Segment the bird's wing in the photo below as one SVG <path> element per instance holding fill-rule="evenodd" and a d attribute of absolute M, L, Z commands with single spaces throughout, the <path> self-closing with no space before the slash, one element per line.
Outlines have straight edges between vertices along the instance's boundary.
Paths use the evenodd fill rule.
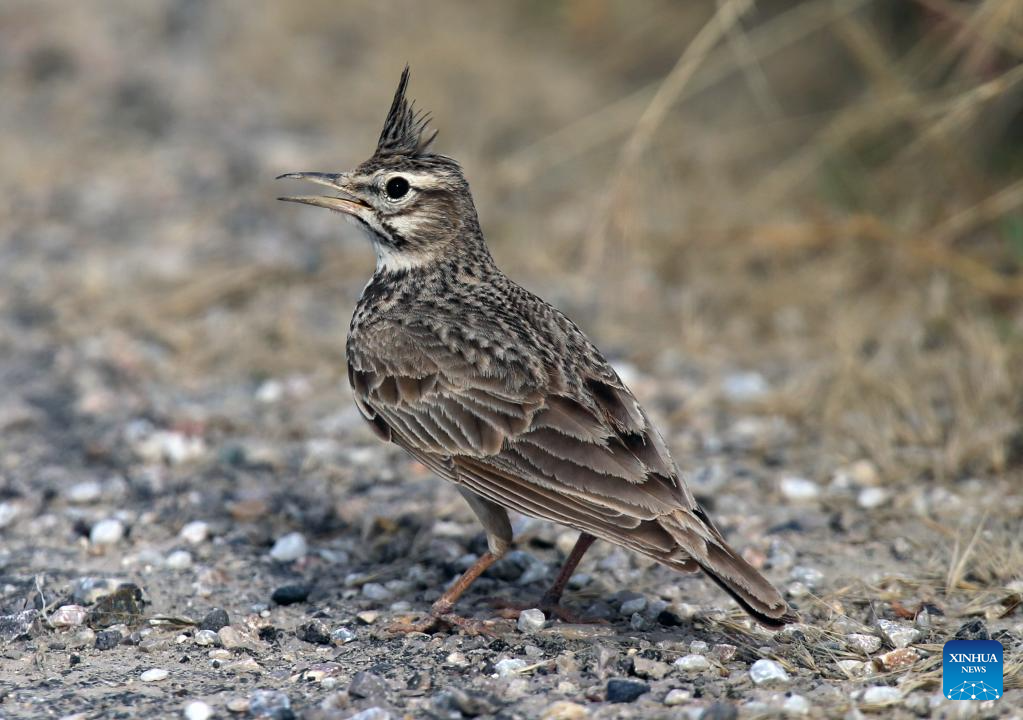
<path fill-rule="evenodd" d="M 660 435 L 632 395 L 609 367 L 590 374 L 573 393 L 564 384 L 538 379 L 535 372 L 512 361 L 490 362 L 490 355 L 447 342 L 430 329 L 412 324 L 379 323 L 349 350 L 349 376 L 360 411 L 383 438 L 398 443 L 434 471 L 507 508 L 560 523 L 655 554 L 670 554 L 677 546 L 677 532 L 668 534 L 657 520 L 668 514 L 692 520 L 693 541 L 702 544 L 709 531 L 692 512 L 696 505 L 681 479 Z"/>

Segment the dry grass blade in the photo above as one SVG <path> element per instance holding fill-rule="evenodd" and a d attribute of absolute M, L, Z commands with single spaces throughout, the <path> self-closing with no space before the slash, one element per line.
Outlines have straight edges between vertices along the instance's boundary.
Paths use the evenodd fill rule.
<path fill-rule="evenodd" d="M 951 595 L 954 589 L 960 586 L 966 571 L 967 564 L 972 556 L 987 520 L 987 514 L 979 523 L 970 541 L 960 554 L 960 542 L 957 535 L 948 573 L 946 579 L 945 591 L 946 595 Z"/>

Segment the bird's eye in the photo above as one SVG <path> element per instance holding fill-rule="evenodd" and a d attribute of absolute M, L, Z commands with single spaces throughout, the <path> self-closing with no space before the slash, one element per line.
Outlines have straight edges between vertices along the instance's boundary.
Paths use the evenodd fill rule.
<path fill-rule="evenodd" d="M 393 200 L 399 199 L 406 195 L 410 188 L 409 182 L 405 178 L 400 176 L 392 177 L 386 184 L 385 190 L 388 197 Z"/>

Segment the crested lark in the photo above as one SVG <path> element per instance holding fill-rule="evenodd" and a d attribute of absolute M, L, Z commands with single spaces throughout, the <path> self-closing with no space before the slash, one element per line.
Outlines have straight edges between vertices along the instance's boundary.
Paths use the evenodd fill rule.
<path fill-rule="evenodd" d="M 455 618 L 450 612 L 462 592 L 507 550 L 513 539 L 508 509 L 580 530 L 579 539 L 543 604 L 555 607 L 576 565 L 596 537 L 632 549 L 680 572 L 702 570 L 759 622 L 774 628 L 796 619 L 777 590 L 731 548 L 689 491 L 659 432 L 602 354 L 570 319 L 502 274 L 484 242 L 470 188 L 458 163 L 429 149 L 437 133 L 427 134 L 428 116 L 415 110 L 405 96 L 409 73 L 404 69 L 374 155 L 351 172 L 336 174 L 302 172 L 280 176 L 310 181 L 330 188 L 332 195 L 279 198 L 338 211 L 357 224 L 373 242 L 377 266 L 357 305 L 347 340 L 348 375 L 359 411 L 381 439 L 397 444 L 439 476 L 455 484 L 484 527 L 490 548 L 432 607 L 432 618 Z"/>

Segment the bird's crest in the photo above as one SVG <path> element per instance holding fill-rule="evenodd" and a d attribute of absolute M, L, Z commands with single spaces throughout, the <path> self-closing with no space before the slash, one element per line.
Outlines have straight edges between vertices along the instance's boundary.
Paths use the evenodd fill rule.
<path fill-rule="evenodd" d="M 436 131 L 428 133 L 429 113 L 415 110 L 414 103 L 406 100 L 406 91 L 410 74 L 407 64 L 403 71 L 382 131 L 377 144 L 376 155 L 399 155 L 418 156 L 424 153 L 437 135 Z"/>

